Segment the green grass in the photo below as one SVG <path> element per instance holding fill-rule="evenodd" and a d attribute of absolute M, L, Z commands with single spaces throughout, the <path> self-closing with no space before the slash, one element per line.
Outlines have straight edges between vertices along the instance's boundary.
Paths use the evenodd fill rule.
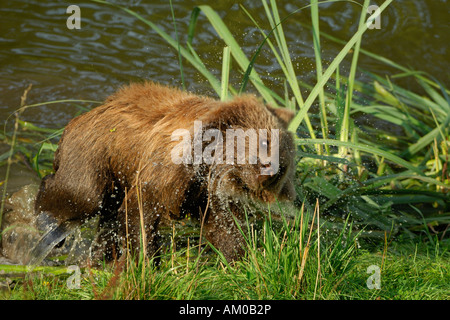
<path fill-rule="evenodd" d="M 444 254 L 439 251 L 431 247 L 427 247 L 409 244 L 403 244 L 393 249 L 392 247 L 387 253 L 379 252 L 371 252 L 361 251 L 356 259 L 356 266 L 346 279 L 346 284 L 340 294 L 342 299 L 368 299 L 411 300 L 447 300 L 450 295 L 450 267 L 448 251 Z M 381 272 L 381 286 L 380 290 L 365 290 L 364 286 L 370 274 L 365 273 L 370 265 L 374 265 L 383 266 Z"/>
<path fill-rule="evenodd" d="M 450 142 L 450 107 L 449 90 L 430 75 L 404 67 L 395 62 L 365 50 L 362 37 L 367 28 L 366 8 L 369 2 L 348 1 L 361 8 L 359 28 L 349 40 L 338 39 L 319 30 L 319 7 L 323 1 L 311 0 L 311 4 L 280 18 L 275 0 L 261 0 L 268 20 L 263 24 L 258 24 L 248 9 L 241 5 L 241 9 L 261 33 L 261 44 L 250 58 L 246 56 L 221 18 L 211 7 L 204 5 L 193 9 L 186 44 L 181 43 L 176 28 L 176 12 L 172 11 L 176 39 L 172 38 L 151 20 L 129 9 L 100 0 L 93 1 L 111 6 L 111 10 L 124 10 L 162 37 L 178 52 L 181 78 L 184 86 L 183 64 L 189 63 L 205 77 L 221 100 L 244 91 L 250 86 L 272 105 L 296 110 L 297 114 L 289 129 L 296 134 L 298 163 L 296 180 L 298 196 L 303 206 L 298 212 L 283 219 L 268 216 L 254 228 L 245 226 L 242 231 L 247 240 L 247 255 L 243 260 L 230 265 L 208 245 L 201 256 L 197 244 L 186 245 L 183 228 L 173 235 L 159 268 L 153 267 L 148 258 L 140 257 L 137 263 L 127 260 L 117 267 L 99 271 L 84 269 L 80 290 L 67 290 L 67 273 L 53 277 L 17 278 L 17 287 L 6 295 L 12 299 L 348 299 L 449 299 L 449 243 L 450 207 L 448 162 Z M 0 156 L 0 165 L 8 166 L 25 159 L 40 177 L 52 171 L 51 163 L 61 129 L 40 128 L 22 120 L 17 112 L 13 131 L 0 135 L 12 148 Z M 303 83 L 297 79 L 301 71 L 294 69 L 283 28 L 288 23 L 295 23 L 312 33 L 317 73 L 316 83 Z M 197 19 L 206 19 L 213 27 L 224 46 L 221 78 L 217 78 L 205 65 L 193 46 Z M 285 76 L 284 95 L 266 86 L 254 68 L 264 46 L 269 47 Z M 358 63 L 361 54 L 384 64 L 399 72 L 386 76 L 360 70 Z M 342 49 L 325 71 L 322 64 L 321 37 L 342 44 Z M 381 290 L 367 289 L 367 269 L 371 264 L 381 268 Z M 300 10 L 311 10 L 311 24 L 301 24 L 293 19 Z M 404 88 L 398 83 L 405 78 L 416 82 L 421 88 L 418 93 Z M 238 72 L 243 79 L 235 88 L 229 81 L 231 72 Z M 348 74 L 343 74 L 341 64 L 349 58 L 351 67 Z M 365 72 L 367 78 L 363 83 L 355 77 L 357 70 Z M 52 101 L 34 105 L 22 104 L 21 109 L 65 101 Z M 356 126 L 355 120 L 362 115 L 371 121 Z M 400 134 L 378 127 L 380 123 L 397 130 Z M 380 10 L 386 10 L 392 1 L 388 0 L 381 3 Z"/>
<path fill-rule="evenodd" d="M 47 300 L 76 299 L 216 299 L 237 300 L 260 299 L 340 299 L 448 299 L 450 291 L 449 264 L 450 253 L 437 246 L 433 247 L 428 244 L 393 244 L 387 240 L 385 246 L 377 250 L 359 249 L 360 245 L 357 235 L 352 235 L 350 225 L 330 238 L 330 231 L 322 228 L 310 228 L 307 223 L 319 217 L 310 212 L 298 215 L 297 219 L 289 222 L 285 220 L 275 222 L 268 217 L 258 229 L 250 227 L 244 233 L 247 237 L 247 254 L 245 258 L 231 265 L 210 249 L 200 255 L 196 246 L 187 246 L 175 249 L 178 235 L 174 232 L 170 246 L 165 250 L 161 265 L 157 268 L 153 266 L 151 261 L 141 256 L 136 264 L 131 258 L 122 260 L 114 267 L 106 267 L 101 271 L 87 268 L 82 270 L 79 289 L 69 289 L 67 283 L 69 275 L 48 276 L 49 270 L 39 276 L 29 276 L 23 280 L 17 280 L 17 286 L 9 292 L 4 292 L 4 297 L 10 299 L 43 299 Z M 367 288 L 368 268 L 371 264 L 380 267 L 381 289 Z"/>

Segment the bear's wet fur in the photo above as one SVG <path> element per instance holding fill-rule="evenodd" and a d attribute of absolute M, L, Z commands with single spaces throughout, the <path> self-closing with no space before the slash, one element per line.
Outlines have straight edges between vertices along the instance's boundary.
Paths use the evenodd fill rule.
<path fill-rule="evenodd" d="M 287 127 L 294 114 L 286 109 L 270 107 L 253 95 L 241 95 L 227 101 L 220 101 L 150 82 L 125 86 L 107 99 L 104 104 L 71 120 L 61 137 L 54 161 L 54 173 L 43 179 L 36 199 L 35 210 L 44 222 L 59 226 L 44 237 L 33 254 L 37 255 L 57 236 L 61 237 L 69 226 L 80 225 L 87 219 L 99 214 L 99 232 L 93 248 L 93 259 L 110 260 L 128 244 L 135 252 L 140 250 L 141 220 L 144 226 L 147 252 L 150 256 L 158 251 L 158 226 L 162 219 L 180 219 L 189 214 L 194 219 L 203 223 L 202 230 L 204 237 L 223 253 L 227 260 L 236 260 L 243 252 L 243 239 L 234 220 L 244 221 L 246 202 L 273 203 L 277 201 L 293 200 L 295 196 L 293 184 L 295 150 L 292 135 L 287 131 Z M 201 121 L 204 130 L 213 128 L 225 133 L 226 129 L 268 129 L 268 144 L 270 144 L 271 130 L 278 129 L 279 169 L 274 175 L 261 176 L 261 169 L 264 165 L 259 161 L 255 164 L 216 164 L 175 164 L 171 157 L 172 151 L 180 142 L 172 139 L 172 133 L 177 129 L 186 129 L 194 136 L 194 121 Z"/>

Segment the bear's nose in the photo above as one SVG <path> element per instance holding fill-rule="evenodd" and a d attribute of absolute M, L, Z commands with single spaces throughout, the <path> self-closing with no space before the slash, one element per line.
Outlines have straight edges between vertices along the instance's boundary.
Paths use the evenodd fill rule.
<path fill-rule="evenodd" d="M 276 170 L 275 172 L 274 168 L 271 163 L 266 163 L 268 164 L 261 164 L 260 173 L 263 176 L 272 177 L 276 174 Z"/>
<path fill-rule="evenodd" d="M 266 188 L 276 181 L 277 181 L 278 177 L 277 172 L 272 164 L 268 163 L 270 164 L 261 164 L 260 169 L 260 173 L 257 178 L 262 187 Z"/>

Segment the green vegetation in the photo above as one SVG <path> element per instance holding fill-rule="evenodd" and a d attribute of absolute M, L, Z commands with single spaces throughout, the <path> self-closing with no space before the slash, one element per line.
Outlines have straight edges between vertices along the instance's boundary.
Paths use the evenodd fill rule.
<path fill-rule="evenodd" d="M 122 259 L 114 266 L 108 266 L 101 270 L 85 268 L 80 275 L 80 285 L 78 289 L 69 289 L 70 277 L 65 268 L 42 270 L 45 274 L 28 276 L 9 292 L 4 292 L 4 296 L 10 299 L 237 299 L 448 299 L 450 292 L 449 279 L 449 252 L 429 245 L 420 244 L 410 247 L 390 243 L 389 238 L 381 249 L 370 252 L 360 248 L 360 240 L 351 234 L 351 225 L 332 236 L 321 227 L 317 210 L 313 213 L 302 210 L 294 221 L 275 221 L 268 217 L 258 231 L 251 227 L 243 231 L 247 241 L 247 255 L 243 260 L 229 265 L 221 255 L 213 252 L 206 245 L 200 254 L 198 247 L 189 245 L 176 249 L 180 235 L 174 232 L 169 245 L 163 254 L 162 263 L 157 269 L 150 260 L 141 256 L 136 264 L 130 257 Z M 372 265 L 380 267 L 380 289 L 371 290 L 366 286 L 370 274 L 366 270 Z"/>
<path fill-rule="evenodd" d="M 242 231 L 246 237 L 248 248 L 246 258 L 231 265 L 210 250 L 199 256 L 199 245 L 175 246 L 176 240 L 182 237 L 170 232 L 170 246 L 166 247 L 160 268 L 155 268 L 145 256 L 136 263 L 129 258 L 102 271 L 84 269 L 80 289 L 68 290 L 65 277 L 34 277 L 22 281 L 10 294 L 10 298 L 63 299 L 283 299 L 446 299 L 450 296 L 449 209 L 449 190 L 450 180 L 448 171 L 450 107 L 449 90 L 431 76 L 405 67 L 363 49 L 362 37 L 367 28 L 367 0 L 362 4 L 359 28 L 353 37 L 345 42 L 320 31 L 317 0 L 281 19 L 275 1 L 262 0 L 267 18 L 267 26 L 260 26 L 246 8 L 240 6 L 261 33 L 261 44 L 250 60 L 244 53 L 218 14 L 207 5 L 199 6 L 192 12 L 187 44 L 172 38 L 150 20 L 129 9 L 100 0 L 95 1 L 113 6 L 112 10 L 124 10 L 159 34 L 179 53 L 181 76 L 184 82 L 182 63 L 190 63 L 204 76 L 221 99 L 243 92 L 251 85 L 270 104 L 297 110 L 297 114 L 289 129 L 297 135 L 298 154 L 297 189 L 302 208 L 294 214 L 273 218 L 269 215 L 257 226 Z M 21 121 L 18 110 L 13 131 L 0 136 L 3 140 L 11 145 L 11 150 L 0 156 L 0 164 L 8 166 L 14 161 L 22 161 L 24 157 L 40 177 L 51 171 L 51 162 L 60 130 L 43 129 Z M 313 85 L 299 82 L 282 29 L 299 10 L 311 10 L 312 22 L 308 27 L 313 35 L 316 57 L 317 83 Z M 196 22 L 204 16 L 208 20 L 224 43 L 223 66 L 220 80 L 207 69 L 193 46 Z M 255 69 L 261 49 L 266 46 L 270 48 L 285 76 L 284 96 L 266 87 Z M 366 80 L 360 81 L 355 77 L 359 55 L 365 55 L 399 71 L 387 77 L 365 71 Z M 321 37 L 343 44 L 343 49 L 325 70 L 321 58 Z M 368 290 L 366 283 L 370 264 L 378 266 L 381 272 L 381 289 Z M 240 72 L 243 78 L 238 89 L 229 84 L 230 72 Z M 417 83 L 421 88 L 415 93 L 400 84 L 406 79 Z M 349 75 L 343 75 L 341 63 L 350 56 L 351 64 Z M 381 13 L 393 0 L 387 0 L 380 7 Z M 176 27 L 176 13 L 172 11 L 173 21 Z M 23 103 L 22 108 L 33 107 Z"/>

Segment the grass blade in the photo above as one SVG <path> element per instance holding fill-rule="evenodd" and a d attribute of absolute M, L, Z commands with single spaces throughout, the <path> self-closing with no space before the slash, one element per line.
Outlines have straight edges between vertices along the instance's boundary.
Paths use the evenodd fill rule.
<path fill-rule="evenodd" d="M 406 168 L 424 177 L 424 173 L 418 168 L 407 161 L 386 151 L 370 146 L 361 144 L 361 143 L 356 144 L 351 142 L 347 142 L 328 139 L 297 139 L 296 142 L 299 145 L 325 144 L 337 146 L 342 146 L 355 149 L 380 156 L 381 156 Z"/>
<path fill-rule="evenodd" d="M 304 119 L 307 113 L 320 92 L 321 88 L 323 88 L 326 84 L 339 65 L 355 44 L 362 36 L 368 28 L 367 24 L 364 24 L 347 43 L 330 65 L 322 76 L 321 81 L 318 81 L 305 102 L 304 106 L 295 117 L 289 126 L 289 131 L 295 132 L 301 123 Z M 374 18 L 377 14 L 381 14 L 392 2 L 394 0 L 387 0 L 380 6 L 380 10 L 370 17 L 369 16 L 369 20 Z"/>
<path fill-rule="evenodd" d="M 217 13 L 208 5 L 203 5 L 199 7 L 206 16 L 218 34 L 230 49 L 230 51 L 236 61 L 242 70 L 245 71 L 250 63 L 250 62 L 236 41 L 231 33 Z M 261 86 L 264 86 L 263 82 L 255 70 L 252 70 L 250 74 L 251 78 L 250 78 L 253 84 L 267 102 L 272 103 L 276 106 L 276 103 L 272 96 L 267 93 Z M 255 82 L 253 79 L 259 80 Z"/>
<path fill-rule="evenodd" d="M 178 34 L 176 22 L 175 15 L 173 7 L 172 0 L 170 0 L 170 4 L 171 12 L 174 28 L 176 38 L 176 42 L 178 43 L 177 49 L 179 62 L 180 72 L 181 80 L 183 89 L 186 90 L 186 84 L 185 86 L 183 67 L 182 60 L 182 56 L 180 50 L 180 45 L 179 36 Z"/>
<path fill-rule="evenodd" d="M 362 36 L 357 39 L 354 50 L 350 72 L 348 80 L 347 96 L 346 98 L 344 112 L 340 130 L 340 140 L 344 142 L 348 141 L 350 130 L 350 110 L 353 99 L 353 93 L 355 77 L 359 54 L 361 44 Z M 365 23 L 365 19 L 369 2 L 369 0 L 365 0 L 361 13 L 358 30 L 360 30 L 364 27 L 368 28 Z M 341 157 L 345 157 L 347 153 L 347 149 L 344 147 L 340 147 L 339 154 Z"/>
<path fill-rule="evenodd" d="M 311 0 L 312 31 L 313 33 L 313 41 L 316 63 L 317 82 L 320 82 L 322 76 L 323 70 L 321 55 L 320 33 L 319 20 L 318 4 L 318 0 Z M 329 130 L 328 127 L 327 115 L 325 105 L 325 97 L 324 88 L 322 87 L 319 93 L 320 116 L 322 128 L 322 135 L 324 139 L 327 139 Z M 327 148 L 327 153 L 329 156 L 329 149 Z"/>
<path fill-rule="evenodd" d="M 221 93 L 220 97 L 221 97 L 222 102 L 228 99 L 228 94 L 229 74 L 231 61 L 230 60 L 230 50 L 228 46 L 226 46 L 223 51 L 222 72 Z"/>

